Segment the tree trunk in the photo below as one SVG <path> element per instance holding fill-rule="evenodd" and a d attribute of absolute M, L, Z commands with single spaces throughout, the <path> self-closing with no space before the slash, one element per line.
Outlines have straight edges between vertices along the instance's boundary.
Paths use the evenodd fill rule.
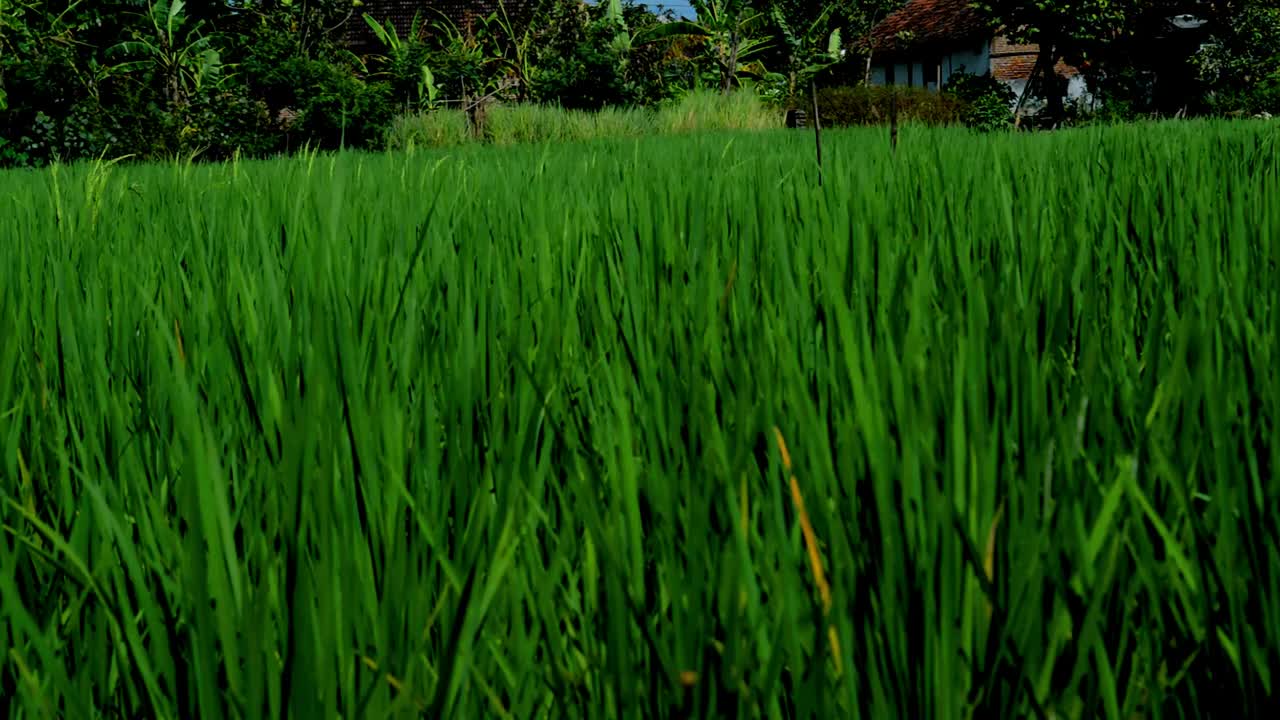
<path fill-rule="evenodd" d="M 1042 74 L 1042 86 L 1046 95 L 1046 109 L 1049 120 L 1060 121 L 1065 113 L 1064 99 L 1056 69 L 1058 54 L 1053 44 L 1042 45 L 1040 62 Z"/>
<path fill-rule="evenodd" d="M 824 183 L 824 178 L 822 156 L 821 133 L 821 122 L 820 111 L 816 91 L 816 82 L 811 81 L 811 94 L 813 113 L 813 120 L 815 139 L 816 158 L 818 170 L 818 184 L 820 188 Z"/>
<path fill-rule="evenodd" d="M 478 139 L 485 139 L 487 130 L 487 111 L 488 97 L 480 97 L 475 103 L 471 116 L 471 120 L 475 134 Z"/>
<path fill-rule="evenodd" d="M 476 109 L 476 99 L 469 92 L 464 79 L 461 86 L 462 90 L 461 106 L 466 115 L 468 128 L 474 138 L 480 138 L 480 129 L 477 122 Z"/>
<path fill-rule="evenodd" d="M 177 108 L 181 103 L 182 97 L 179 82 L 176 74 L 171 74 L 166 83 L 167 87 L 166 90 L 171 111 Z"/>
<path fill-rule="evenodd" d="M 1037 55 L 1036 63 L 1026 80 L 1025 84 L 1016 104 L 1014 110 L 1014 117 L 1015 127 L 1021 127 L 1022 109 L 1026 101 L 1032 94 L 1036 83 L 1041 76 L 1043 68 L 1045 55 L 1043 52 Z"/>
<path fill-rule="evenodd" d="M 733 80 L 736 73 L 738 61 L 739 41 L 739 37 L 736 29 L 731 32 L 729 41 L 730 43 L 729 54 L 727 66 L 722 68 L 722 94 L 728 94 L 732 88 Z"/>
<path fill-rule="evenodd" d="M 891 151 L 896 152 L 898 141 L 898 104 L 897 106 L 898 93 L 896 88 L 889 89 L 889 98 L 890 106 L 889 110 L 890 118 L 890 135 Z"/>

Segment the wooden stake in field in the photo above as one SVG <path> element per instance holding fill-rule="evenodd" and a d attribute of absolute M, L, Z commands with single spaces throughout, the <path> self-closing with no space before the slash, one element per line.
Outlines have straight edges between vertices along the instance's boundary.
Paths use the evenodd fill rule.
<path fill-rule="evenodd" d="M 897 94 L 896 90 L 890 89 L 889 95 L 890 105 L 890 136 L 891 150 L 896 152 L 898 141 L 898 119 Z"/>
<path fill-rule="evenodd" d="M 811 82 L 811 92 L 813 115 L 813 124 L 815 135 L 816 157 L 818 169 L 818 182 L 819 188 L 823 186 L 824 180 L 821 138 L 821 126 L 819 110 L 816 93 L 816 83 Z"/>

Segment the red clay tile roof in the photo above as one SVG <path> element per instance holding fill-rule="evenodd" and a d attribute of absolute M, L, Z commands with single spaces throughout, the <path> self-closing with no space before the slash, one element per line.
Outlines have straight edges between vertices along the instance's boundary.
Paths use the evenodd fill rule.
<path fill-rule="evenodd" d="M 992 33 L 992 26 L 982 14 L 971 6 L 971 0 L 911 0 L 905 6 L 888 16 L 871 31 L 871 46 L 874 52 L 888 54 L 905 52 L 925 46 L 941 44 L 951 45 Z"/>

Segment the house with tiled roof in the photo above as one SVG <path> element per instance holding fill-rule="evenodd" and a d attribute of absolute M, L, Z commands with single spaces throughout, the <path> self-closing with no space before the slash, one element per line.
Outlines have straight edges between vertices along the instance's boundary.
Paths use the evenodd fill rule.
<path fill-rule="evenodd" d="M 447 21 L 464 33 L 475 28 L 483 19 L 495 14 L 501 17 L 504 10 L 515 28 L 526 27 L 536 8 L 537 0 L 364 0 L 363 5 L 347 22 L 344 29 L 344 43 L 356 53 L 379 52 L 382 48 L 376 36 L 362 16 L 366 14 L 384 26 L 390 23 L 401 37 L 408 36 L 416 14 L 425 25 Z"/>
<path fill-rule="evenodd" d="M 1021 94 L 1030 80 L 1039 56 L 1038 45 L 1013 43 L 966 0 L 912 0 L 875 26 L 869 39 L 871 55 L 871 83 L 879 85 L 900 85 L 937 90 L 943 89 L 953 73 L 963 71 L 979 75 L 989 74 Z M 1081 97 L 1085 92 L 1084 79 L 1074 67 L 1059 62 L 1055 72 L 1067 82 L 1067 98 Z"/>

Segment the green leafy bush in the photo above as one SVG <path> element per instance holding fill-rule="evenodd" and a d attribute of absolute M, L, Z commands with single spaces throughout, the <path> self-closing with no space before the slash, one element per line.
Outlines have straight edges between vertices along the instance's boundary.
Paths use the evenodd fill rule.
<path fill-rule="evenodd" d="M 281 130 L 287 131 L 294 145 L 308 142 L 316 146 L 330 148 L 345 146 L 372 148 L 379 146 L 395 114 L 395 102 L 389 85 L 384 82 L 367 82 L 358 78 L 350 67 L 333 60 L 292 56 L 278 62 L 260 61 L 247 64 L 252 73 L 251 80 L 269 113 Z M 281 117 L 292 117 L 293 121 L 283 122 Z"/>
<path fill-rule="evenodd" d="M 611 28 L 594 22 L 587 28 L 581 41 L 564 53 L 547 59 L 540 68 L 532 89 L 534 97 L 543 102 L 552 103 L 571 109 L 597 110 L 605 106 L 633 104 L 637 100 L 619 70 L 619 62 L 610 45 L 614 37 Z"/>
<path fill-rule="evenodd" d="M 0 137 L 4 150 L 0 152 L 0 162 L 7 164 L 40 164 L 55 158 L 72 159 L 93 153 L 111 142 L 105 116 L 98 103 L 91 103 L 81 87 L 76 70 L 78 60 L 73 49 L 62 43 L 30 41 L 9 49 L 0 41 L 0 83 L 5 89 L 6 101 L 0 112 Z M 6 29 L 0 23 L 0 34 Z"/>
<path fill-rule="evenodd" d="M 266 103 L 252 97 L 241 87 L 223 87 L 200 92 L 193 96 L 190 106 L 182 114 L 178 136 L 183 154 L 199 153 L 207 159 L 224 159 L 236 153 L 251 156 L 265 155 L 276 149 L 277 140 Z"/>
<path fill-rule="evenodd" d="M 1207 105 L 1211 111 L 1224 114 L 1254 114 L 1261 113 L 1280 114 L 1280 7 L 1272 0 L 1240 0 L 1232 12 L 1223 19 L 1210 42 L 1204 44 L 1194 60 L 1207 91 Z"/>
<path fill-rule="evenodd" d="M 33 123 L 27 128 L 28 134 L 23 136 L 18 144 L 29 159 L 44 162 L 55 160 L 72 161 L 84 158 L 105 155 L 121 145 L 116 133 L 119 129 L 104 110 L 94 102 L 84 101 L 74 105 L 63 117 L 52 116 L 42 111 L 37 112 Z"/>
<path fill-rule="evenodd" d="M 964 103 L 961 113 L 963 123 L 971 128 L 987 131 L 994 131 L 1008 128 L 1013 120 L 1012 106 L 1016 99 L 1016 94 L 1008 85 L 995 79 L 989 74 L 979 75 L 963 71 L 950 74 L 944 91 Z"/>
<path fill-rule="evenodd" d="M 322 147 L 350 146 L 373 149 L 379 146 L 394 116 L 394 102 L 388 85 L 384 83 L 365 83 L 345 68 L 335 64 L 316 61 L 297 60 L 288 65 L 297 70 L 298 97 L 296 130 Z"/>
<path fill-rule="evenodd" d="M 600 10 L 575 2 L 556 2 L 549 11 L 547 31 L 539 37 L 537 68 L 531 83 L 531 97 L 539 102 L 560 106 L 568 109 L 597 110 L 606 106 L 635 104 L 639 98 L 625 76 L 625 55 L 617 49 L 620 30 L 619 26 L 600 17 Z"/>
<path fill-rule="evenodd" d="M 364 78 L 361 64 L 338 47 L 334 21 L 352 10 L 328 2 L 231 12 L 214 3 L 61 3 L 61 9 L 19 2 L 16 15 L 0 0 L 0 84 L 7 92 L 0 119 L 0 165 L 41 164 L 52 161 L 128 155 L 142 159 L 179 155 L 218 159 L 239 151 L 247 155 L 262 155 L 308 144 L 321 147 L 380 147 L 395 111 L 391 86 L 384 77 Z"/>

